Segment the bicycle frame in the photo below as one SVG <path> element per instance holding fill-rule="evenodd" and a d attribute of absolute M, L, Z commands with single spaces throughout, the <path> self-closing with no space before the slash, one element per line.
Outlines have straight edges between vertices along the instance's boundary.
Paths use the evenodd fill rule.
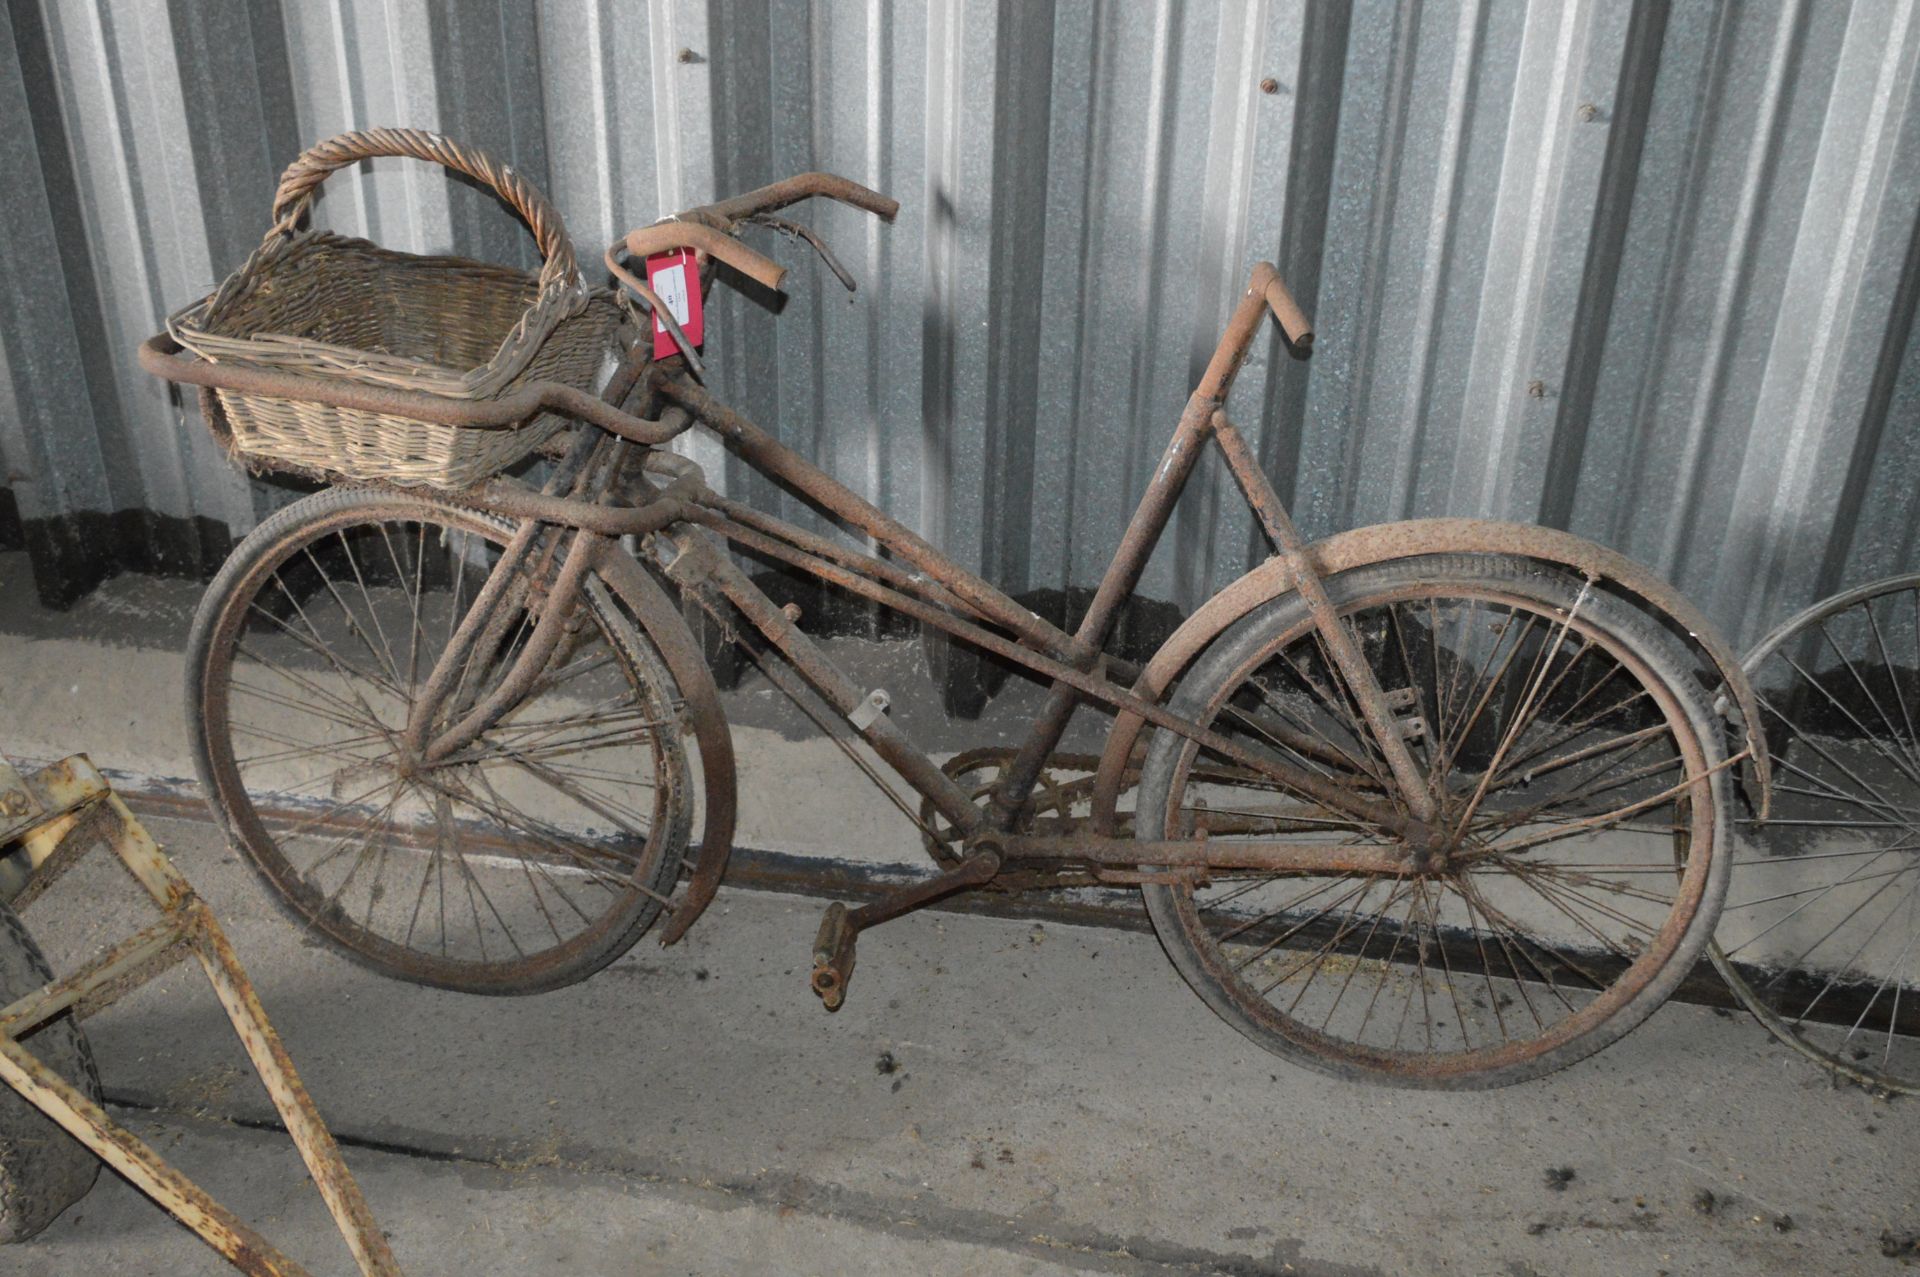
<path fill-rule="evenodd" d="M 1331 872 L 1413 873 L 1438 835 L 1432 828 L 1433 800 L 1382 691 L 1327 597 L 1282 503 L 1222 407 L 1270 304 L 1274 268 L 1262 263 L 1251 279 L 1078 627 L 1071 634 L 1035 615 L 697 386 L 655 367 L 648 378 L 654 394 L 714 431 L 757 471 L 781 482 L 888 551 L 897 563 L 853 550 L 709 492 L 665 499 L 670 517 L 654 534 L 654 550 L 670 579 L 725 622 L 735 612 L 816 692 L 848 719 L 881 759 L 945 816 L 969 843 L 988 842 L 1009 858 L 1131 867 L 1146 863 Z M 1216 443 L 1243 494 L 1293 573 L 1394 778 L 1399 804 L 1255 753 L 1107 679 L 1101 649 L 1143 570 L 1207 442 Z M 1205 842 L 1143 846 L 1132 839 L 1084 834 L 1062 839 L 1024 835 L 1014 828 L 1018 813 L 1078 705 L 1090 701 L 1139 715 L 1320 804 L 1375 824 L 1405 840 L 1405 850 L 1249 841 L 1194 854 Z M 883 696 L 857 686 L 698 528 L 1002 656 L 1051 684 L 1051 694 L 985 811 L 885 717 Z M 688 478 L 687 469 L 663 458 L 655 467 Z"/>

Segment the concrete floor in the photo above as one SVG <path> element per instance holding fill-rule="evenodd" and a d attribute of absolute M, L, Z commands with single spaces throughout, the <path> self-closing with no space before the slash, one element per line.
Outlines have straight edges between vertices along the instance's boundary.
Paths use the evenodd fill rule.
<path fill-rule="evenodd" d="M 1324 1079 L 1263 1054 L 1218 1021 L 1181 984 L 1150 934 L 927 912 L 867 936 L 846 1010 L 828 1017 L 804 985 L 821 900 L 729 889 L 681 947 L 663 952 L 648 941 L 588 983 L 532 1000 L 485 1000 L 375 978 L 305 939 L 202 822 L 154 817 L 152 828 L 219 912 L 410 1274 L 1104 1273 L 1356 1274 L 1893 1273 L 1881 1245 L 1920 1234 L 1920 1108 L 1841 1088 L 1742 1016 L 1671 1004 L 1617 1047 L 1548 1080 L 1489 1094 L 1449 1096 L 1370 1089 Z M 116 1113 L 317 1272 L 348 1271 L 347 1255 L 197 971 L 183 967 L 88 1022 Z M 0 684 L 8 688 L 0 749 L 42 759 L 81 749 L 140 785 L 189 776 L 178 702 L 179 650 L 197 587 L 127 577 L 58 617 L 33 610 L 14 555 L 0 558 Z M 850 766 L 750 684 L 735 695 L 749 803 L 742 843 L 881 869 L 917 857 L 913 826 L 864 789 Z M 121 1181 L 109 1176 L 39 1239 L 0 1253 L 0 1274 L 226 1272 L 209 1251 Z M 116 867 L 84 865 L 27 918 L 64 968 L 144 921 Z M 879 663 L 899 714 L 929 746 L 956 749 L 1021 720 L 1017 693 L 977 726 L 943 724 L 912 652 Z"/>
<path fill-rule="evenodd" d="M 730 890 L 678 950 L 643 945 L 589 983 L 531 1000 L 489 1000 L 416 988 L 377 978 L 303 940 L 201 822 L 153 819 L 152 828 L 219 911 L 409 1273 L 1261 1273 L 1344 1274 L 1891 1273 L 1880 1239 L 1920 1229 L 1920 1108 L 1840 1088 L 1742 1017 L 1672 1004 L 1613 1050 L 1548 1080 L 1488 1094 L 1447 1096 L 1369 1089 L 1322 1078 L 1266 1056 L 1219 1023 L 1178 981 L 1149 935 L 927 912 L 868 936 L 847 1008 L 828 1017 L 803 986 L 819 900 Z M 283 1137 L 196 969 L 184 966 L 87 1022 L 113 1103 L 193 1175 L 319 1271 L 345 1271 L 346 1255 Z M 110 1176 L 38 1240 L 0 1255 L 5 1273 L 213 1273 L 212 1253 Z M 140 908 L 104 859 L 63 882 L 28 915 L 62 965 L 140 920 Z"/>

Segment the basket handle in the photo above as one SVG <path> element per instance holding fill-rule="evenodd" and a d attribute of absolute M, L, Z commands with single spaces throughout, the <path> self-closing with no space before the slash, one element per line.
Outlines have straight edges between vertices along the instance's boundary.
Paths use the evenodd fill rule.
<path fill-rule="evenodd" d="M 540 279 L 543 288 L 560 281 L 570 283 L 580 277 L 572 244 L 559 214 L 541 191 L 516 171 L 482 151 L 428 131 L 405 128 L 378 128 L 344 133 L 316 144 L 297 157 L 284 171 L 273 200 L 274 226 L 267 238 L 290 232 L 311 204 L 318 186 L 333 172 L 372 157 L 410 157 L 440 164 L 487 185 L 520 216 L 530 229 L 545 260 Z"/>

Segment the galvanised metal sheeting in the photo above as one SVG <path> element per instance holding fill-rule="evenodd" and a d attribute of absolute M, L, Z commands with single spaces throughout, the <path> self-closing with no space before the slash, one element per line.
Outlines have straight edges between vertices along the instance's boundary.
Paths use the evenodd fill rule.
<path fill-rule="evenodd" d="M 283 496 L 228 469 L 186 405 L 134 367 L 132 345 L 240 261 L 264 229 L 276 171 L 302 144 L 356 125 L 419 124 L 495 150 L 544 181 L 589 261 L 619 232 L 687 204 L 810 167 L 844 172 L 903 200 L 892 228 L 846 210 L 805 211 L 863 285 L 852 298 L 798 246 L 762 239 L 798 269 L 777 317 L 763 299 L 722 299 L 711 344 L 717 389 L 800 450 L 1014 591 L 1090 585 L 1097 576 L 1255 259 L 1274 257 L 1320 326 L 1310 363 L 1265 345 L 1244 373 L 1232 407 L 1308 533 L 1430 513 L 1483 515 L 1567 526 L 1649 562 L 1742 638 L 1837 585 L 1916 565 L 1920 383 L 1912 323 L 1920 282 L 1920 14 L 1912 3 L 1281 0 L 1265 3 L 772 3 L 342 0 L 291 3 L 14 0 L 0 62 L 5 399 L 0 401 L 0 448 L 23 520 L 133 508 L 243 529 Z M 394 245 L 532 262 L 527 238 L 481 196 L 397 160 L 329 181 L 325 222 Z M 1191 494 L 1142 591 L 1188 608 L 1264 553 L 1230 491 L 1215 483 Z M 698 444 L 692 449 L 737 494 L 780 500 Z"/>

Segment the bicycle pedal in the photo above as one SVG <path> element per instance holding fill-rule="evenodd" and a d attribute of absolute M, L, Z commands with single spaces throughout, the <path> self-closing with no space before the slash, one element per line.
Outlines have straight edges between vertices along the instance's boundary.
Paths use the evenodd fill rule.
<path fill-rule="evenodd" d="M 825 911 L 816 939 L 813 953 L 814 961 L 810 982 L 812 989 L 821 999 L 826 1011 L 836 1011 L 842 1005 L 854 965 L 857 933 L 852 926 L 846 905 L 835 902 Z"/>

